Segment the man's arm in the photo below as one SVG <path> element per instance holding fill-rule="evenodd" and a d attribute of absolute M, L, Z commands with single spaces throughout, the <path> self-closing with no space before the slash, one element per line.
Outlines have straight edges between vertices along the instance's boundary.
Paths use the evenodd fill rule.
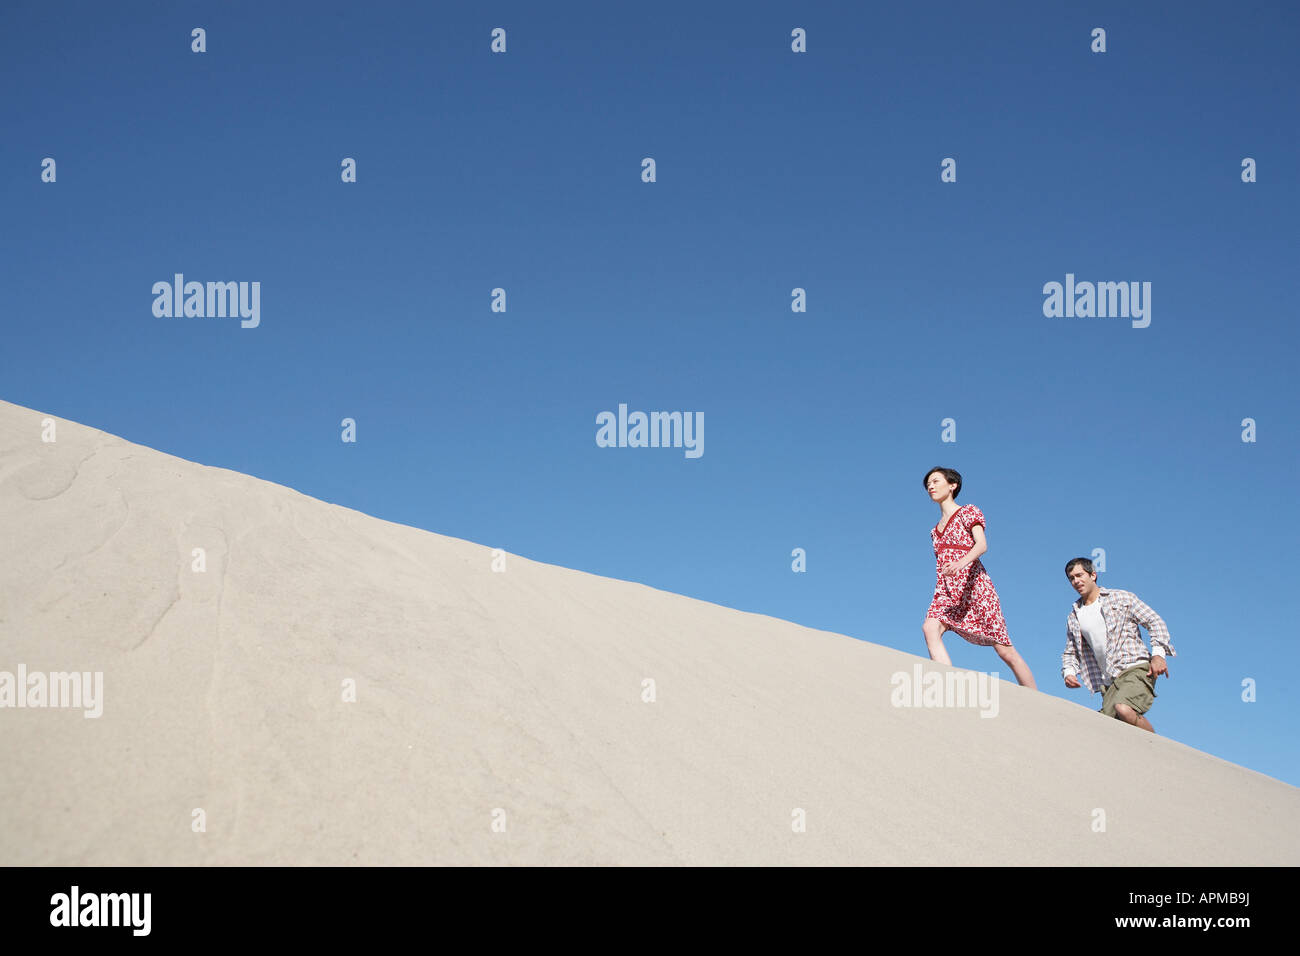
<path fill-rule="evenodd" d="M 1067 686 L 1072 688 L 1080 686 L 1076 676 L 1081 666 L 1075 644 L 1073 626 L 1074 616 L 1072 612 L 1067 618 L 1067 642 L 1062 658 L 1062 675 Z"/>
<path fill-rule="evenodd" d="M 1138 623 L 1147 629 L 1150 639 L 1152 654 L 1156 656 L 1176 656 L 1167 626 L 1161 617 L 1134 594 L 1130 609 L 1131 614 Z"/>

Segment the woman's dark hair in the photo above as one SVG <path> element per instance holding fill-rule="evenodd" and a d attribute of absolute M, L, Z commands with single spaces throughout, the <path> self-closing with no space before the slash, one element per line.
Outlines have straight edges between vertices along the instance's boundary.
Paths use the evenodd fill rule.
<path fill-rule="evenodd" d="M 942 474 L 947 482 L 956 486 L 952 494 L 955 501 L 961 491 L 962 479 L 960 473 L 953 469 L 941 467 L 934 467 L 927 471 L 923 479 L 923 488 L 928 488 L 928 479 L 933 473 L 938 472 Z"/>
<path fill-rule="evenodd" d="M 1077 565 L 1082 565 L 1086 573 L 1090 575 L 1096 574 L 1093 563 L 1090 559 L 1081 557 L 1070 560 L 1066 565 L 1065 572 L 1068 578 L 1073 568 Z"/>

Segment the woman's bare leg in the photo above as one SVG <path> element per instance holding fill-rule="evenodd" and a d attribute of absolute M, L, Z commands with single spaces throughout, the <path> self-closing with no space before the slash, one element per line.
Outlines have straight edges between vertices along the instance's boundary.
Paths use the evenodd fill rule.
<path fill-rule="evenodd" d="M 1012 670 L 1021 686 L 1025 686 L 1036 690 L 1036 683 L 1028 666 L 1012 645 L 994 644 L 995 649 L 999 656 Z"/>
<path fill-rule="evenodd" d="M 928 618 L 923 625 L 923 633 L 931 660 L 951 666 L 951 661 L 942 641 L 942 635 L 945 629 L 944 625 L 936 618 Z"/>

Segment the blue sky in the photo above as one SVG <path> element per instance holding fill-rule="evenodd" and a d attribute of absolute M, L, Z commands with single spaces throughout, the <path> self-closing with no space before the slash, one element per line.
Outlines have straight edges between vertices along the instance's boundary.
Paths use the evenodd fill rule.
<path fill-rule="evenodd" d="M 184 458 L 249 473 L 361 511 L 528 556 L 925 654 L 920 628 L 934 584 L 926 469 L 955 466 L 988 519 L 989 567 L 1014 641 L 1045 691 L 1096 709 L 1100 699 L 1065 689 L 1058 674 L 1070 601 L 1065 560 L 1105 548 L 1103 584 L 1133 590 L 1167 619 L 1178 654 L 1150 717 L 1159 734 L 1299 785 L 1291 544 L 1296 438 L 1295 330 L 1297 9 L 1278 4 L 1012 4 L 876 9 L 859 3 L 278 5 L 229 3 L 6 4 L 1 35 L 4 306 L 0 396 Z M 260 281 L 262 320 L 154 317 L 152 286 L 180 272 L 193 281 Z M 619 407 L 704 413 L 704 450 L 597 447 L 595 417 Z M 1151 282 L 1151 322 L 1043 316 L 1043 285 L 1076 280 Z M 1010 675 L 993 652 L 944 637 L 955 664 Z M 207 29 L 207 53 L 191 53 L 191 28 Z M 1107 29 L 1107 53 L 1090 52 L 1090 31 Z M 356 158 L 357 183 L 340 182 L 342 158 Z M 957 183 L 939 182 L 943 158 L 957 160 Z M 507 30 L 507 53 L 489 52 L 494 27 Z M 1257 160 L 1258 183 L 1241 182 L 1242 158 Z M 343 417 L 357 421 L 357 443 L 339 441 Z M 806 29 L 808 53 L 790 52 L 793 28 Z M 807 549 L 807 573 L 791 572 L 793 548 Z M 43 158 L 57 160 L 57 182 L 40 182 Z M 806 289 L 807 313 L 790 311 L 793 288 Z M 657 182 L 641 182 L 642 158 L 655 158 Z M 489 310 L 495 287 L 507 290 L 507 312 Z M 1257 680 L 1257 702 L 1241 702 L 1244 678 Z M 942 443 L 940 421 L 952 417 L 958 441 Z M 1244 417 L 1256 419 L 1257 442 L 1241 441 Z"/>

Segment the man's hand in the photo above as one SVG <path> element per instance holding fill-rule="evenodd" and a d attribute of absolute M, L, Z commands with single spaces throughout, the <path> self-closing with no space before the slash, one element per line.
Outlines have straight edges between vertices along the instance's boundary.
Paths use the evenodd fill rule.
<path fill-rule="evenodd" d="M 1153 655 L 1150 660 L 1148 676 L 1155 678 L 1162 674 L 1169 679 L 1170 675 L 1163 655 Z"/>
<path fill-rule="evenodd" d="M 1065 685 L 1070 688 L 1077 688 L 1081 686 L 1080 682 L 1076 678 L 1074 674 L 1069 674 L 1064 677 Z"/>

